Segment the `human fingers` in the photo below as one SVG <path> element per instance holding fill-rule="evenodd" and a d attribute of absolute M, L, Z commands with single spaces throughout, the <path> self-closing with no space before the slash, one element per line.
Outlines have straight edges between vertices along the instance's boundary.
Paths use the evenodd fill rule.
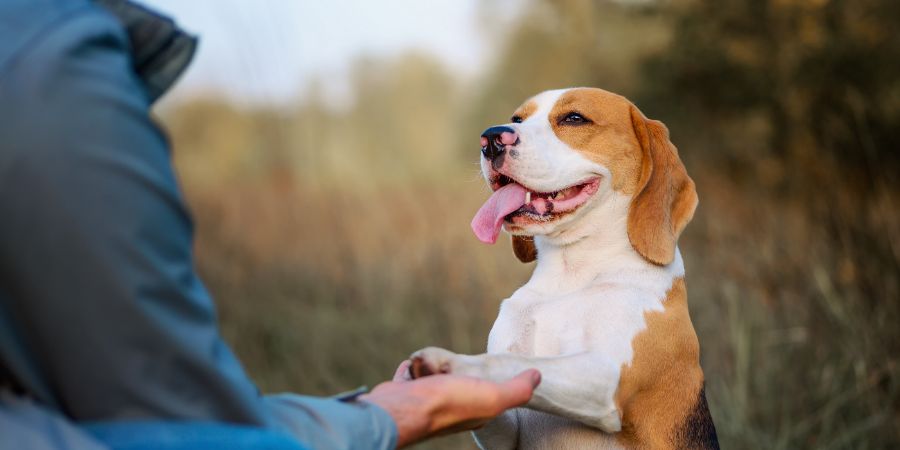
<path fill-rule="evenodd" d="M 453 432 L 477 428 L 489 420 L 507 409 L 523 405 L 529 401 L 535 388 L 540 382 L 540 372 L 534 369 L 529 369 L 504 382 L 496 382 L 455 375 L 434 375 L 414 382 L 419 383 L 430 383 L 436 395 L 444 400 L 439 402 L 443 406 L 433 418 L 434 431 Z"/>
<path fill-rule="evenodd" d="M 524 371 L 512 378 L 504 382 L 498 383 L 498 406 L 503 410 L 525 404 L 531 399 L 533 392 L 541 382 L 541 373 L 535 369 L 529 369 Z"/>

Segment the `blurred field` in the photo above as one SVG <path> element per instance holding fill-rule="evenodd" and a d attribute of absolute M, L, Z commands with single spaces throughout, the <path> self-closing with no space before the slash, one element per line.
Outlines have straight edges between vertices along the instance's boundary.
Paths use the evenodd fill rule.
<path fill-rule="evenodd" d="M 723 449 L 900 448 L 900 59 L 900 4 L 892 0 L 835 1 L 831 0 L 697 0 L 688 2 L 639 2 L 533 1 L 514 22 L 497 24 L 498 55 L 478 83 L 463 83 L 428 55 L 412 54 L 397 59 L 359 61 L 354 80 L 355 104 L 348 109 L 334 109 L 313 84 L 304 99 L 288 110 L 243 110 L 214 99 L 193 102 L 163 114 L 174 142 L 176 163 L 196 220 L 198 266 L 217 301 L 225 334 L 263 390 L 329 394 L 386 379 L 409 352 L 430 344 L 465 352 L 482 352 L 500 301 L 526 280 L 532 267 L 517 262 L 505 240 L 490 248 L 476 242 L 467 224 L 488 192 L 477 172 L 477 136 L 487 125 L 504 122 L 520 101 L 544 89 L 575 85 L 600 86 L 629 96 L 649 116 L 666 122 L 700 193 L 700 207 L 679 244 L 686 260 L 691 313 L 700 339 L 709 400 Z M 425 444 L 421 448 L 474 448 L 464 434 Z M 498 2 L 488 2 L 482 20 L 493 21 Z"/>

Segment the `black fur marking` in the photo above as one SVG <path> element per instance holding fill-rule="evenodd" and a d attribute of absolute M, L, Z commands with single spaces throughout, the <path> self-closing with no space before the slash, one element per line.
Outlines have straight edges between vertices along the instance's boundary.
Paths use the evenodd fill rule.
<path fill-rule="evenodd" d="M 719 450 L 719 445 L 715 428 L 710 414 L 705 394 L 705 387 L 703 387 L 699 393 L 698 397 L 693 410 L 677 434 L 676 439 L 676 448 L 714 450 Z"/>
<path fill-rule="evenodd" d="M 495 154 L 493 158 L 491 159 L 491 163 L 494 170 L 500 170 L 500 169 L 503 165 L 505 159 L 506 153 L 507 152 L 500 152 L 496 154 Z"/>

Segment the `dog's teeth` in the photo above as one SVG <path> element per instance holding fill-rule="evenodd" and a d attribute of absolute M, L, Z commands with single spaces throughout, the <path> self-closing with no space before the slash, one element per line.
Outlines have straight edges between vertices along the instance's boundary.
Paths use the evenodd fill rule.
<path fill-rule="evenodd" d="M 527 204 L 531 202 L 531 194 L 533 194 L 529 191 L 526 191 L 525 198 L 525 203 Z"/>

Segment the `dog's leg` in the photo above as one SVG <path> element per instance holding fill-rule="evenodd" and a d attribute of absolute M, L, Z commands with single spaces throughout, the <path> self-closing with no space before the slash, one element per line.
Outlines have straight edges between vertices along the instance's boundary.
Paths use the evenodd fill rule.
<path fill-rule="evenodd" d="M 536 368 L 542 373 L 542 380 L 526 407 L 536 410 L 573 419 L 606 432 L 617 432 L 621 430 L 621 419 L 614 398 L 619 381 L 620 368 L 603 355 L 594 351 L 554 357 L 526 357 L 508 354 L 459 355 L 440 348 L 430 347 L 412 354 L 414 366 L 426 368 L 424 373 L 450 373 L 471 376 L 498 382 L 508 380 L 525 369 Z"/>
<path fill-rule="evenodd" d="M 473 432 L 475 440 L 480 449 L 485 450 L 515 450 L 518 446 L 518 412 L 514 409 L 505 412 Z"/>

